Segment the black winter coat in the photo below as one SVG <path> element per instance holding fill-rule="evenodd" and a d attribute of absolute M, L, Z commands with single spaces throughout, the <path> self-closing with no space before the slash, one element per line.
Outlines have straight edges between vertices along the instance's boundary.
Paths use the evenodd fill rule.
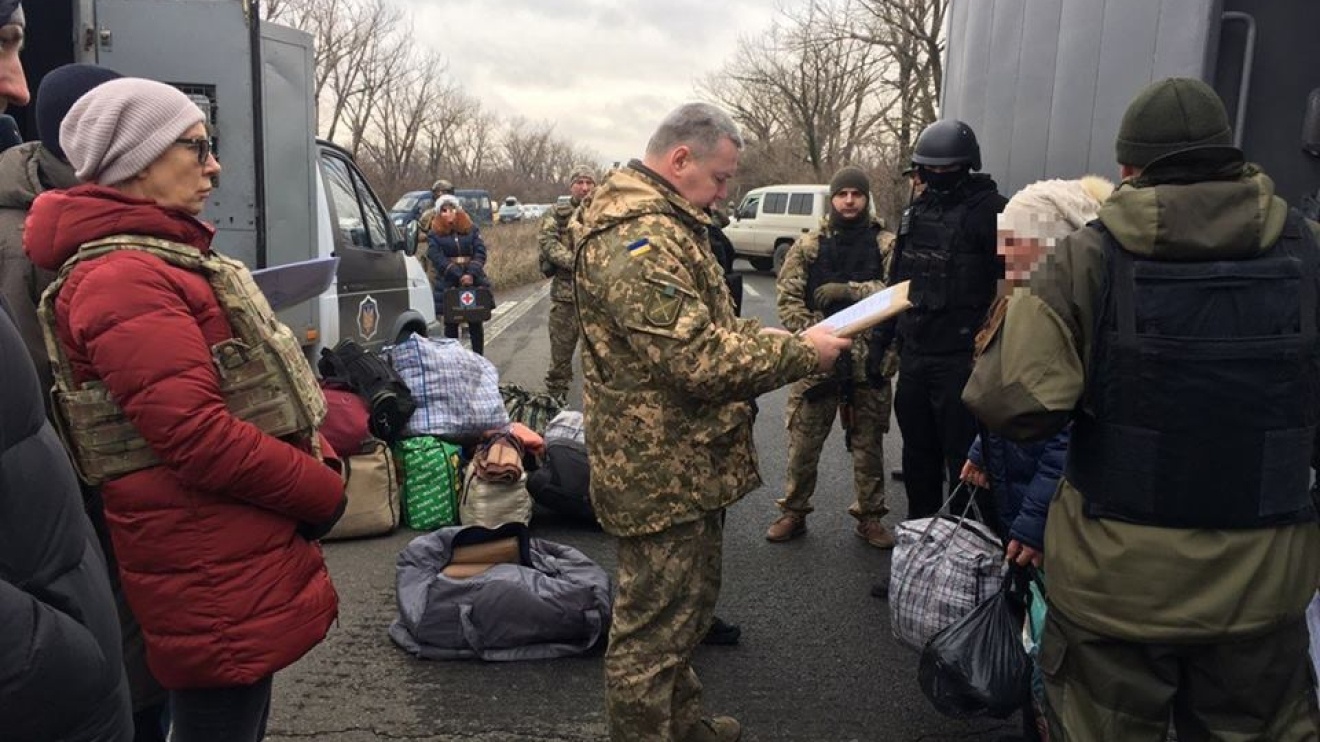
<path fill-rule="evenodd" d="M 0 738 L 10 742 L 122 742 L 133 738 L 129 691 L 122 662 L 120 629 L 103 556 L 83 507 L 79 486 L 62 445 L 48 420 L 37 376 L 7 306 L 0 302 L 0 459 Z"/>

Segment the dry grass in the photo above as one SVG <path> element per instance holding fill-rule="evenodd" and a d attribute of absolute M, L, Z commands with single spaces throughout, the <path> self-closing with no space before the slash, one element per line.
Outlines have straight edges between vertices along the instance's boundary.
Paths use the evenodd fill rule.
<path fill-rule="evenodd" d="M 482 228 L 482 236 L 487 248 L 487 261 L 486 270 L 494 289 L 506 289 L 523 285 L 542 279 L 538 264 L 538 247 L 537 240 L 539 220 L 531 220 L 506 225 L 495 224 Z"/>

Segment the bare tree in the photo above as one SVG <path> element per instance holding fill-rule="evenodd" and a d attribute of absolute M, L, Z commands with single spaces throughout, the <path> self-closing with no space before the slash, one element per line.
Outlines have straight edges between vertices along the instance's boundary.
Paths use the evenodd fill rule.
<path fill-rule="evenodd" d="M 792 142 L 793 154 L 800 158 L 817 180 L 825 179 L 837 166 L 854 161 L 876 136 L 895 100 L 882 94 L 884 64 L 878 47 L 863 40 L 835 34 L 821 34 L 820 30 L 845 23 L 847 6 L 829 4 L 822 0 L 798 14 L 785 14 L 783 20 L 760 37 L 741 40 L 733 58 L 716 77 L 705 80 L 702 91 L 730 110 L 756 141 Z"/>

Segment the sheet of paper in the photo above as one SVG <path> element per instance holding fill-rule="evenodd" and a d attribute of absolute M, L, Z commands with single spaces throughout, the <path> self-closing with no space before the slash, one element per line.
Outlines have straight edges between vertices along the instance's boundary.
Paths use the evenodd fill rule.
<path fill-rule="evenodd" d="M 825 326 L 830 328 L 836 336 L 853 337 L 904 311 L 912 306 L 908 298 L 909 280 L 900 283 L 877 292 L 822 320 L 817 326 Z"/>
<path fill-rule="evenodd" d="M 339 257 L 328 257 L 309 260 L 253 271 L 252 276 L 274 310 L 280 310 L 314 298 L 326 290 L 335 279 Z"/>

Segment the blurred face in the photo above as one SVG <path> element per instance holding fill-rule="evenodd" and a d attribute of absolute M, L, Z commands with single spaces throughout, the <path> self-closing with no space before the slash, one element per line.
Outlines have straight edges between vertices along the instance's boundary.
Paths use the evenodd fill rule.
<path fill-rule="evenodd" d="M 1005 261 L 1005 279 L 1011 284 L 1021 285 L 1028 282 L 1032 272 L 1045 256 L 1047 247 L 1040 239 L 1019 237 L 1011 230 L 1001 229 L 997 231 L 997 252 Z"/>
<path fill-rule="evenodd" d="M 699 208 L 707 208 L 726 199 L 728 194 L 728 182 L 736 173 L 741 152 L 729 138 L 722 138 L 713 150 L 700 157 L 689 147 L 685 145 L 676 148 L 668 155 L 671 172 L 671 181 L 680 195 Z"/>
<path fill-rule="evenodd" d="M 10 24 L 0 27 L 0 114 L 10 105 L 23 106 L 29 102 L 30 97 L 19 55 L 24 43 L 24 28 L 16 24 Z"/>
<path fill-rule="evenodd" d="M 574 179 L 570 186 L 570 194 L 573 199 L 579 201 L 587 197 L 593 191 L 596 186 L 594 179 L 587 177 L 579 177 Z"/>
<path fill-rule="evenodd" d="M 867 207 L 867 195 L 854 188 L 844 188 L 831 197 L 831 204 L 834 211 L 845 219 L 850 220 L 857 218 Z"/>
<path fill-rule="evenodd" d="M 453 223 L 457 219 L 458 209 L 452 204 L 445 203 L 440 207 L 437 213 L 443 223 L 448 225 Z"/>
<path fill-rule="evenodd" d="M 198 123 L 191 127 L 144 170 L 124 184 L 123 190 L 141 198 L 152 200 L 162 207 L 184 211 L 195 216 L 200 215 L 213 188 L 213 177 L 220 173 L 221 167 L 210 149 L 210 141 L 204 124 Z"/>

